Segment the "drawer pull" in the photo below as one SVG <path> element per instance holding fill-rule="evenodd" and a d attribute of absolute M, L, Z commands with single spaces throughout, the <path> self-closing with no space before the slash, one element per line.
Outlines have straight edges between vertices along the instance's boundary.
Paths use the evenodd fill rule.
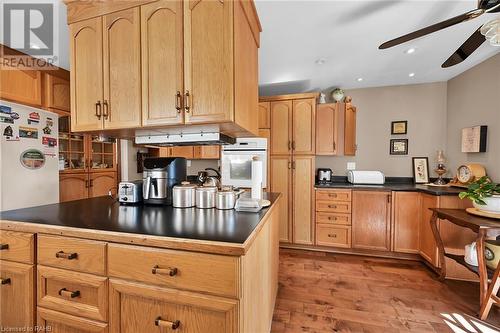
<path fill-rule="evenodd" d="M 330 208 L 336 209 L 337 207 L 337 205 L 328 205 L 329 209 Z"/>
<path fill-rule="evenodd" d="M 3 285 L 9 284 L 11 283 L 11 279 L 9 278 L 4 278 L 6 279 L 1 278 L 0 281 L 2 286 Z"/>
<path fill-rule="evenodd" d="M 337 198 L 337 194 L 329 194 L 329 197 L 333 198 Z"/>
<path fill-rule="evenodd" d="M 167 268 L 161 268 L 157 265 L 155 266 L 154 266 L 152 270 L 152 274 L 165 275 L 173 276 L 177 275 L 178 271 L 178 269 L 174 267 L 174 268 L 169 267 Z"/>
<path fill-rule="evenodd" d="M 335 234 L 328 234 L 328 237 L 333 238 L 337 238 L 337 235 Z"/>
<path fill-rule="evenodd" d="M 77 258 L 78 254 L 76 252 L 74 253 L 66 253 L 62 251 L 60 251 L 56 253 L 56 257 L 58 258 L 72 260 Z"/>
<path fill-rule="evenodd" d="M 178 320 L 173 321 L 173 322 L 165 320 L 162 319 L 161 316 L 160 316 L 155 319 L 155 325 L 159 327 L 163 327 L 170 328 L 173 330 L 177 329 L 180 325 L 180 321 Z"/>
<path fill-rule="evenodd" d="M 75 298 L 80 296 L 80 291 L 78 290 L 74 291 L 70 291 L 65 288 L 61 288 L 63 289 L 59 290 L 58 294 L 63 297 L 70 298 Z"/>
<path fill-rule="evenodd" d="M 9 249 L 9 245 L 7 244 L 0 244 L 0 250 L 5 250 Z"/>
<path fill-rule="evenodd" d="M 339 219 L 336 217 L 330 217 L 328 219 L 330 220 L 334 220 L 335 221 Z"/>

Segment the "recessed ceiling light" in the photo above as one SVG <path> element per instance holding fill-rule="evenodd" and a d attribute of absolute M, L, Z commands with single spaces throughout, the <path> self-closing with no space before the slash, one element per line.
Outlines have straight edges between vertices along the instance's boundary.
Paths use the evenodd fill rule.
<path fill-rule="evenodd" d="M 417 50 L 414 48 L 410 48 L 406 50 L 405 53 L 408 54 L 412 54 Z"/>
<path fill-rule="evenodd" d="M 319 65 L 323 65 L 326 61 L 326 59 L 324 58 L 320 58 L 316 60 L 315 63 L 315 64 Z"/>
<path fill-rule="evenodd" d="M 362 82 L 363 80 L 363 78 L 359 77 L 361 78 L 357 78 L 358 83 L 359 82 Z"/>
<path fill-rule="evenodd" d="M 415 75 L 416 74 L 412 72 L 411 74 L 410 72 L 408 76 L 410 77 L 414 77 Z"/>

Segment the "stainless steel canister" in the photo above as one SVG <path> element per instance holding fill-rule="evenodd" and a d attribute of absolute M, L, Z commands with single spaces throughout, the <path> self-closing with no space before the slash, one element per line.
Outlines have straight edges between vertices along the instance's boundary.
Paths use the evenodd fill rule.
<path fill-rule="evenodd" d="M 216 193 L 216 208 L 222 210 L 233 209 L 239 196 L 243 191 L 235 191 L 231 188 L 232 189 L 222 190 Z"/>
<path fill-rule="evenodd" d="M 178 208 L 187 208 L 196 206 L 196 190 L 197 186 L 188 182 L 182 182 L 181 185 L 177 185 L 173 187 L 173 199 L 172 206 Z"/>
<path fill-rule="evenodd" d="M 208 208 L 214 208 L 215 206 L 216 195 L 218 188 L 214 186 L 204 186 L 196 188 L 196 207 L 205 209 Z"/>

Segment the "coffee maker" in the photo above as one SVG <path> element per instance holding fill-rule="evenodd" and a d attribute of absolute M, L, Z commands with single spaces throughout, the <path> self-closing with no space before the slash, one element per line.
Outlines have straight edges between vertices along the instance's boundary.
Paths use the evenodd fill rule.
<path fill-rule="evenodd" d="M 143 162 L 144 169 L 143 174 L 143 195 L 144 203 L 149 204 L 153 204 L 172 205 L 172 188 L 176 185 L 186 180 L 187 168 L 185 158 L 175 157 L 177 158 L 145 158 Z"/>

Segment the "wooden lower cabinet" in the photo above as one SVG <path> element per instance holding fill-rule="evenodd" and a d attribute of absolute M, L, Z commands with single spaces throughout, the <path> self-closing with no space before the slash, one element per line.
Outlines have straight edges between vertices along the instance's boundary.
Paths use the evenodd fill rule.
<path fill-rule="evenodd" d="M 323 246 L 329 246 L 347 248 L 351 248 L 351 226 L 337 225 L 318 223 L 316 226 L 316 244 Z"/>
<path fill-rule="evenodd" d="M 0 289 L 0 327 L 3 329 L 13 329 L 11 330 L 33 327 L 35 320 L 34 314 L 35 298 L 34 266 L 30 265 L 0 260 L 0 276 L 1 280 Z"/>
<path fill-rule="evenodd" d="M 391 192 L 377 191 L 352 191 L 352 242 L 353 248 L 390 251 L 391 247 L 390 242 L 391 228 Z"/>
<path fill-rule="evenodd" d="M 169 331 L 176 327 L 182 332 L 238 332 L 237 320 L 238 304 L 237 300 L 191 293 L 146 285 L 139 283 L 110 279 L 110 331 L 116 333 L 147 333 L 157 331 Z"/>
<path fill-rule="evenodd" d="M 40 327 L 46 327 L 47 332 L 58 333 L 108 333 L 108 324 L 63 313 L 39 307 L 37 309 L 37 325 Z"/>
<path fill-rule="evenodd" d="M 89 192 L 89 196 L 90 198 L 108 195 L 110 191 L 114 196 L 117 192 L 117 181 L 115 172 L 104 172 L 100 173 L 90 173 Z"/>
<path fill-rule="evenodd" d="M 115 171 L 107 172 L 78 173 L 64 173 L 60 174 L 59 190 L 60 202 L 70 201 L 108 195 L 110 190 L 113 195 L 116 194 L 117 188 L 117 175 Z"/>
<path fill-rule="evenodd" d="M 419 232 L 422 215 L 422 201 L 421 193 L 417 192 L 393 192 L 392 195 L 393 200 L 392 204 L 393 210 L 393 243 L 392 250 L 396 252 L 409 253 L 419 253 Z"/>
<path fill-rule="evenodd" d="M 422 194 L 421 209 L 421 217 L 419 233 L 419 254 L 426 260 L 434 266 L 439 267 L 436 243 L 429 222 L 433 212 L 428 209 L 433 208 L 439 207 L 439 199 L 440 197 L 427 194 Z"/>

